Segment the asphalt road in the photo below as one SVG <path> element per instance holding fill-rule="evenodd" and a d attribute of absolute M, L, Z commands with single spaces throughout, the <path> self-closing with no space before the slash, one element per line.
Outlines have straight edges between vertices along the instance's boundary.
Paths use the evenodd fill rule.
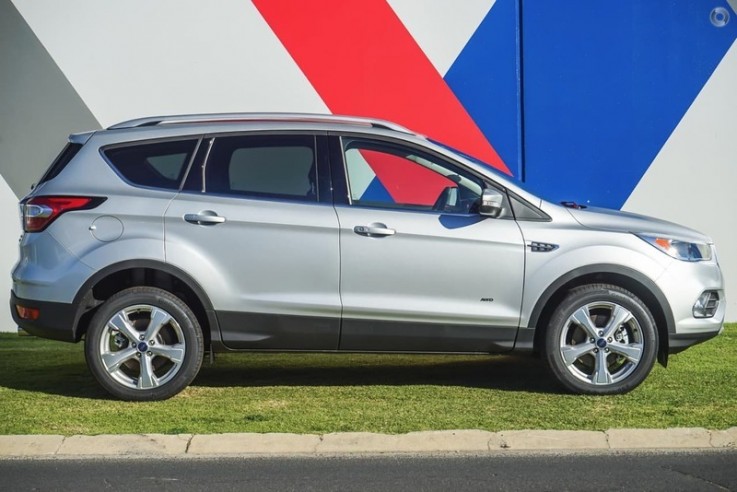
<path fill-rule="evenodd" d="M 137 459 L 127 458 L 80 460 L 58 459 L 0 460 L 0 490 L 95 490 L 137 490 L 216 491 L 243 490 L 268 491 L 277 490 L 314 491 L 387 490 L 535 490 L 583 490 L 712 491 L 737 490 L 737 449 L 725 451 L 654 453 L 617 453 L 575 454 L 456 456 L 302 457 L 287 458 Z"/>

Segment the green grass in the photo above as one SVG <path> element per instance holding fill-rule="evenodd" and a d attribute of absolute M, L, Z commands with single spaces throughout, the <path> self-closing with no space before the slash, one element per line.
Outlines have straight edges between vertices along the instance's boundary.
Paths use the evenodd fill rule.
<path fill-rule="evenodd" d="M 494 430 L 533 429 L 579 429 L 602 430 L 614 427 L 660 428 L 678 426 L 699 426 L 717 430 L 737 425 L 737 325 L 730 325 L 720 337 L 671 357 L 668 369 L 657 366 L 642 386 L 627 395 L 606 397 L 584 397 L 562 393 L 547 374 L 542 361 L 522 356 L 432 356 L 293 354 L 220 354 L 214 366 L 206 363 L 194 383 L 181 394 L 165 402 L 131 403 L 112 400 L 98 387 L 85 366 L 82 346 L 6 334 L 0 335 L 0 434 L 203 433 L 238 432 L 276 432 L 321 433 L 344 431 L 400 432 L 466 428 Z"/>

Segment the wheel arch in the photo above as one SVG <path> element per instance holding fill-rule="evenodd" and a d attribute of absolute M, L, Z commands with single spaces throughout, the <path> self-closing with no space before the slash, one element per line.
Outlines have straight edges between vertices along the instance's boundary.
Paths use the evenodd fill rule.
<path fill-rule="evenodd" d="M 188 274 L 175 266 L 156 260 L 127 260 L 105 267 L 93 275 L 81 286 L 74 299 L 74 305 L 78 306 L 74 324 L 74 333 L 75 341 L 80 340 L 85 333 L 96 310 L 103 302 L 116 293 L 129 287 L 140 286 L 159 287 L 172 293 L 184 301 L 195 314 L 202 329 L 206 348 L 214 341 L 219 341 L 219 328 L 212 304 L 204 289 Z"/>
<path fill-rule="evenodd" d="M 659 287 L 649 278 L 636 270 L 619 265 L 611 264 L 597 264 L 578 268 L 567 273 L 556 280 L 544 291 L 533 308 L 527 326 L 534 329 L 533 349 L 537 352 L 541 349 L 544 343 L 544 335 L 549 321 L 555 309 L 571 289 L 583 285 L 594 283 L 606 283 L 621 287 L 631 292 L 642 300 L 651 312 L 656 323 L 659 341 L 658 354 L 658 360 L 663 366 L 667 366 L 668 354 L 668 335 L 675 332 L 675 323 L 670 305 Z"/>

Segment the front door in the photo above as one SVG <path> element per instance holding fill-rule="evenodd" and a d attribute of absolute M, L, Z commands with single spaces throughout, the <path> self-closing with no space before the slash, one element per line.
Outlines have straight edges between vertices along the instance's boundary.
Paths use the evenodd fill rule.
<path fill-rule="evenodd" d="M 493 352 L 512 349 L 519 322 L 524 272 L 524 242 L 518 225 L 509 212 L 496 219 L 480 216 L 477 211 L 482 188 L 491 185 L 457 165 L 404 144 L 361 138 L 343 137 L 330 142 L 342 149 L 331 156 L 342 155 L 343 163 L 333 166 L 333 179 L 345 169 L 348 203 L 336 205 L 340 229 L 341 270 L 340 283 L 343 317 L 340 346 L 344 350 L 479 352 Z"/>

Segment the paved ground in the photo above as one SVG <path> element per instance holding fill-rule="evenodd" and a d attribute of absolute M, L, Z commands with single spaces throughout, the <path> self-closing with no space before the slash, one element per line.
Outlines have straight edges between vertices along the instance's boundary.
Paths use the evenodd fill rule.
<path fill-rule="evenodd" d="M 135 490 L 139 491 L 260 490 L 339 491 L 362 490 L 524 490 L 536 491 L 583 490 L 714 491 L 737 490 L 737 449 L 665 452 L 642 452 L 601 451 L 560 454 L 531 454 L 522 451 L 470 456 L 400 456 L 200 458 L 196 459 L 166 458 L 134 458 L 122 459 L 115 457 L 88 459 L 18 459 L 0 460 L 1 488 L 8 490 Z"/>
<path fill-rule="evenodd" d="M 0 457 L 48 456 L 63 457 L 94 456 L 175 456 L 282 455 L 324 455 L 358 453 L 369 454 L 434 453 L 491 453 L 522 450 L 566 450 L 733 449 L 737 448 L 737 426 L 726 430 L 711 431 L 703 428 L 645 429 L 611 429 L 605 432 L 587 431 L 543 431 L 539 430 L 491 432 L 476 430 L 432 431 L 393 435 L 366 433 L 298 434 L 259 434 L 253 433 L 197 435 L 186 434 L 174 435 L 150 434 L 143 435 L 53 436 L 44 435 L 0 436 Z"/>

